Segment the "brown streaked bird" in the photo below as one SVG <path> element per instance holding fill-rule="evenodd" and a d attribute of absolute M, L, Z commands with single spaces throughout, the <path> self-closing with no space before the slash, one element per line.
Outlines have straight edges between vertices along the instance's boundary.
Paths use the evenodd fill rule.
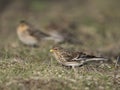
<path fill-rule="evenodd" d="M 70 51 L 65 49 L 61 47 L 55 46 L 57 47 L 52 48 L 50 51 L 51 53 L 52 51 L 57 61 L 61 64 L 65 66 L 72 66 L 73 68 L 78 66 L 82 66 L 87 63 L 91 61 L 105 61 L 109 60 L 103 57 L 99 57 L 92 55 L 87 55 L 86 53 L 82 52 Z"/>
<path fill-rule="evenodd" d="M 59 38 L 55 38 L 51 36 L 50 35 L 43 32 L 33 27 L 31 24 L 24 20 L 22 20 L 21 22 L 20 20 L 19 26 L 17 28 L 17 34 L 20 41 L 24 44 L 30 46 L 40 46 L 38 45 L 39 41 L 44 40 L 54 40 L 55 42 L 59 42 Z"/>

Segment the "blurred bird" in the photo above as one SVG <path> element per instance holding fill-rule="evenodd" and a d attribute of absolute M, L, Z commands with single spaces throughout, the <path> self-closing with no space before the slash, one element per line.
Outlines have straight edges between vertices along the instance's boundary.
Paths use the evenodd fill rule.
<path fill-rule="evenodd" d="M 39 30 L 34 28 L 31 24 L 24 20 L 20 21 L 20 22 L 17 28 L 17 33 L 18 37 L 23 44 L 30 46 L 38 46 L 39 41 L 44 40 L 54 40 L 55 42 L 59 42 L 59 38 L 57 38 L 50 36 L 50 35 L 43 32 Z"/>
<path fill-rule="evenodd" d="M 48 30 L 51 36 L 60 38 L 61 40 L 61 42 L 65 42 L 73 44 L 82 44 L 82 43 L 79 39 L 75 30 L 75 28 L 78 26 L 75 26 L 75 23 L 67 23 L 69 24 L 63 23 L 58 23 L 53 21 L 49 23 L 45 28 L 47 30 Z"/>
<path fill-rule="evenodd" d="M 71 51 L 64 49 L 61 47 L 55 46 L 57 47 L 52 48 L 50 51 L 51 53 L 52 51 L 57 61 L 61 64 L 65 66 L 72 66 L 73 68 L 78 66 L 82 66 L 87 63 L 93 61 L 105 61 L 109 60 L 103 57 L 98 57 L 93 55 L 89 55 L 83 52 L 79 52 Z"/>

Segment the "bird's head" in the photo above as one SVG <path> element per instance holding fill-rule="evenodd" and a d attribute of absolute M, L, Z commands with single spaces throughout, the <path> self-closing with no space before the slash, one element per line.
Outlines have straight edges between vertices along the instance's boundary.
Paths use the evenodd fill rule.
<path fill-rule="evenodd" d="M 28 25 L 28 22 L 24 20 L 22 20 L 19 22 L 20 26 L 24 26 L 23 27 Z"/>
<path fill-rule="evenodd" d="M 57 47 L 54 47 L 49 51 L 52 52 L 57 61 L 60 62 L 64 61 L 63 57 L 64 53 L 64 49 L 61 47 L 55 46 Z"/>
<path fill-rule="evenodd" d="M 19 26 L 18 27 L 20 32 L 27 30 L 30 26 L 29 25 L 27 21 L 23 20 L 22 19 L 19 23 Z"/>
<path fill-rule="evenodd" d="M 50 48 L 50 52 L 54 52 L 52 53 L 59 52 L 60 52 L 64 49 L 62 47 L 57 46 L 53 47 L 51 50 Z"/>

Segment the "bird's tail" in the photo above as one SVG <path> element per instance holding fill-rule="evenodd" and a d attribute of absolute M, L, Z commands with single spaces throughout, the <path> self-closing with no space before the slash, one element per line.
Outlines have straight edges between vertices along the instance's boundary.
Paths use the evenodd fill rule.
<path fill-rule="evenodd" d="M 80 62 L 83 64 L 85 64 L 89 62 L 92 62 L 96 61 L 94 62 L 100 61 L 107 62 L 109 59 L 101 57 L 95 57 L 97 58 L 93 58 L 83 59 L 82 57 Z"/>
<path fill-rule="evenodd" d="M 96 57 L 92 58 L 77 58 L 79 59 L 75 58 L 72 60 L 78 61 L 85 62 L 98 61 L 108 61 L 109 59 L 102 57 Z"/>
<path fill-rule="evenodd" d="M 85 62 L 96 61 L 108 61 L 109 59 L 101 57 L 97 57 L 95 58 L 91 58 L 85 59 Z"/>
<path fill-rule="evenodd" d="M 98 61 L 102 61 L 107 62 L 109 59 L 101 57 L 97 57 L 95 58 L 83 59 L 84 58 L 79 59 L 80 61 L 80 66 L 82 66 L 86 64 L 87 63 L 92 62 L 96 61 L 94 62 Z"/>

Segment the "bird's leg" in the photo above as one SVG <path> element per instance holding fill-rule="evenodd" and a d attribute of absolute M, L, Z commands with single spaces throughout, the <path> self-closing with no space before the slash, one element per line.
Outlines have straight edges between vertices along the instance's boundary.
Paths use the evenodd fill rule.
<path fill-rule="evenodd" d="M 73 68 L 75 78 L 79 77 L 78 76 L 78 70 L 76 70 L 75 66 L 72 66 L 72 70 Z"/>
<path fill-rule="evenodd" d="M 72 66 L 72 68 L 74 71 L 75 72 L 76 71 L 75 66 Z"/>

